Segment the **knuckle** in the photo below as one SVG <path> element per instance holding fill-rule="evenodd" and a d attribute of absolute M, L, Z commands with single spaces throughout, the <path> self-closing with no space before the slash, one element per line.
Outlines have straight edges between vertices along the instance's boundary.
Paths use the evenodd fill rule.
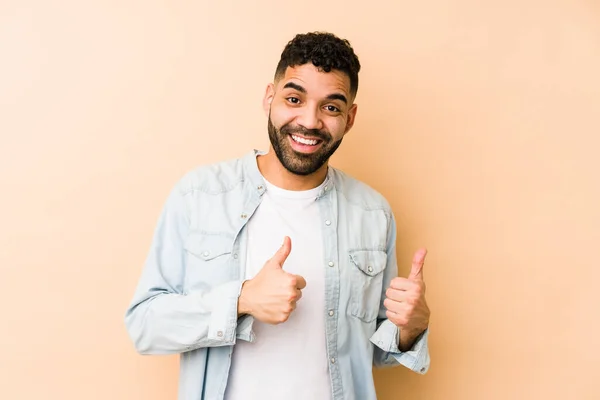
<path fill-rule="evenodd" d="M 285 313 L 281 315 L 280 315 L 278 319 L 277 320 L 278 323 L 283 323 L 287 321 L 289 317 L 289 313 Z"/>
<path fill-rule="evenodd" d="M 407 318 L 406 312 L 403 310 L 392 314 L 393 320 L 397 325 L 404 325 L 405 322 Z"/>
<path fill-rule="evenodd" d="M 407 325 L 408 319 L 406 315 L 402 314 L 396 316 L 395 321 L 398 325 L 403 326 Z"/>
<path fill-rule="evenodd" d="M 417 304 L 419 300 L 419 296 L 417 293 L 416 295 L 408 297 L 407 300 L 407 302 L 408 304 L 413 306 Z"/>
<path fill-rule="evenodd" d="M 415 292 L 419 295 L 420 295 L 425 292 L 425 288 L 424 284 L 420 283 L 418 284 L 417 284 L 415 288 Z"/>
<path fill-rule="evenodd" d="M 385 309 L 389 309 L 389 306 L 390 300 L 386 298 L 383 303 L 383 305 L 387 308 Z"/>

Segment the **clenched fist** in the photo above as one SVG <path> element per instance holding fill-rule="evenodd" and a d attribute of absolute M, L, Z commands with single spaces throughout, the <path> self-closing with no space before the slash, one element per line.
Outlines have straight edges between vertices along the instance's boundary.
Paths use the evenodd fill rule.
<path fill-rule="evenodd" d="M 305 279 L 298 275 L 291 274 L 283 270 L 283 265 L 291 251 L 291 239 L 286 236 L 283 245 L 271 259 L 267 261 L 263 267 L 253 279 L 244 282 L 238 302 L 238 314 L 249 314 L 260 321 L 271 324 L 278 324 L 287 321 L 291 313 L 296 307 L 296 302 L 303 296 L 301 291 L 306 285 Z"/>
<path fill-rule="evenodd" d="M 429 322 L 430 311 L 425 300 L 425 284 L 423 278 L 423 272 L 424 260 L 427 252 L 424 248 L 415 253 L 413 258 L 411 271 L 408 278 L 397 277 L 392 280 L 389 287 L 386 292 L 386 298 L 383 303 L 387 310 L 386 315 L 390 321 L 400 328 L 400 350 L 407 351 L 412 345 L 417 336 L 427 329 Z"/>

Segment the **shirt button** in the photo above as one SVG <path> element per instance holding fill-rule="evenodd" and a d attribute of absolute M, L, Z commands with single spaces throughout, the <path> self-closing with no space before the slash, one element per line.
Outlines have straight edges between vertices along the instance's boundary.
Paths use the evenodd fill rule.
<path fill-rule="evenodd" d="M 217 334 L 218 337 L 223 337 L 223 332 L 222 331 L 218 331 Z"/>
<path fill-rule="evenodd" d="M 262 190 L 263 188 L 263 186 L 261 185 L 257 187 L 258 190 Z"/>
<path fill-rule="evenodd" d="M 324 188 L 325 192 L 328 188 L 327 184 Z"/>
<path fill-rule="evenodd" d="M 330 361 L 333 365 L 334 364 L 336 360 L 334 359 L 336 358 L 331 358 Z"/>
<path fill-rule="evenodd" d="M 420 369 L 420 372 L 423 373 L 426 371 L 426 368 L 424 367 Z"/>
<path fill-rule="evenodd" d="M 334 266 L 334 262 L 331 261 L 327 264 L 331 267 L 333 267 Z"/>
<path fill-rule="evenodd" d="M 372 266 L 368 266 L 367 268 L 368 272 L 372 272 L 373 271 L 373 267 Z"/>
<path fill-rule="evenodd" d="M 334 315 L 334 311 L 332 310 L 329 311 L 329 316 L 333 316 Z"/>
<path fill-rule="evenodd" d="M 331 225 L 331 224 L 330 220 L 326 220 L 325 223 L 327 226 Z"/>
<path fill-rule="evenodd" d="M 234 253 L 233 256 L 234 259 L 237 259 L 238 258 L 238 254 L 236 253 Z"/>
<path fill-rule="evenodd" d="M 244 219 L 248 217 L 247 216 L 245 213 L 243 213 L 239 216 Z"/>
<path fill-rule="evenodd" d="M 204 251 L 206 252 L 203 252 L 203 256 L 206 257 L 208 257 L 210 253 L 208 251 Z"/>

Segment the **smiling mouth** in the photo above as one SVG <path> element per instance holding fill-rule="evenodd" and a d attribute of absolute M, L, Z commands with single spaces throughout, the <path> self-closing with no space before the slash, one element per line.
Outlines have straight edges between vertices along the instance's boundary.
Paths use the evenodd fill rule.
<path fill-rule="evenodd" d="M 318 139 L 309 139 L 292 134 L 290 135 L 293 141 L 300 144 L 310 146 L 314 146 L 320 143 L 322 141 Z"/>

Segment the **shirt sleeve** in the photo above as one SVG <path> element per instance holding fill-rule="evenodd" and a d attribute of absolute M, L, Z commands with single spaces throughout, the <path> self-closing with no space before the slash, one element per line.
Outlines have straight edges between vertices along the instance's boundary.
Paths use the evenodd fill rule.
<path fill-rule="evenodd" d="M 188 293 L 183 292 L 186 264 L 184 245 L 189 229 L 189 221 L 185 194 L 177 187 L 170 194 L 160 216 L 146 261 L 133 298 L 126 312 L 125 323 L 129 335 L 137 351 L 143 354 L 167 354 L 180 353 L 200 348 L 233 345 L 237 339 L 252 341 L 252 325 L 253 319 L 247 315 L 238 319 L 237 306 L 243 281 L 231 281 L 218 286 Z"/>
<path fill-rule="evenodd" d="M 383 303 L 386 297 L 385 293 L 390 284 L 391 280 L 397 276 L 398 272 L 397 268 L 396 247 L 396 226 L 394 216 L 392 212 L 388 232 L 388 240 L 386 248 L 387 256 L 387 264 L 384 271 L 384 275 L 378 320 L 377 329 L 370 339 L 374 346 L 373 364 L 377 367 L 388 367 L 402 365 L 420 374 L 424 374 L 429 370 L 430 364 L 430 359 L 428 345 L 429 328 L 424 331 L 415 341 L 412 348 L 404 353 L 398 347 L 400 331 L 398 327 L 386 318 L 386 309 Z"/>
<path fill-rule="evenodd" d="M 429 370 L 430 360 L 428 346 L 428 339 L 429 329 L 427 329 L 419 336 L 410 350 L 405 352 L 400 351 L 397 345 L 399 337 L 399 328 L 387 319 L 382 321 L 377 330 L 369 340 L 375 345 L 374 358 L 374 364 L 378 367 L 388 367 L 402 365 L 420 374 L 424 374 Z"/>

